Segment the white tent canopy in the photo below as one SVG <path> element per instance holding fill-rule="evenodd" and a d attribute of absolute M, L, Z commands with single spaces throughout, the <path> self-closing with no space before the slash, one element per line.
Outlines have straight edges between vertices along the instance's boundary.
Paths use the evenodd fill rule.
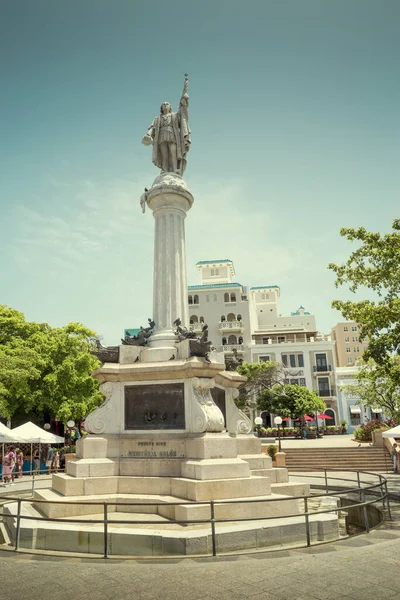
<path fill-rule="evenodd" d="M 382 437 L 387 438 L 400 438 L 400 425 L 396 426 L 396 427 L 386 430 L 382 433 Z"/>
<path fill-rule="evenodd" d="M 51 433 L 39 427 L 31 422 L 29 422 L 22 425 L 11 430 L 13 437 L 13 441 L 24 441 L 32 443 L 53 444 L 64 443 L 64 438 Z"/>
<path fill-rule="evenodd" d="M 12 430 L 7 427 L 1 423 L 0 424 L 0 443 L 5 443 L 18 442 L 16 441 L 22 442 L 27 441 L 21 437 L 15 435 L 12 431 Z"/>

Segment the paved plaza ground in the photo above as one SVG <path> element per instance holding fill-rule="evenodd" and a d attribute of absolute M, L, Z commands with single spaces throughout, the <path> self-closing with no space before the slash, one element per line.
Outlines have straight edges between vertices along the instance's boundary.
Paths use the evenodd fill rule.
<path fill-rule="evenodd" d="M 247 598 L 265 600 L 363 600 L 370 598 L 400 600 L 400 476 L 387 474 L 389 492 L 399 503 L 392 502 L 393 522 L 387 522 L 367 535 L 363 535 L 337 542 L 303 549 L 256 553 L 225 557 L 189 559 L 127 560 L 80 558 L 73 557 L 61 558 L 48 555 L 32 555 L 0 550 L 0 600 L 75 600 L 80 597 L 89 600 L 108 600 L 128 598 L 132 600 L 243 600 Z M 318 440 L 285 440 L 285 443 L 305 445 L 352 445 L 351 436 L 333 436 Z M 38 478 L 36 485 L 49 486 L 49 479 Z M 26 478 L 22 486 L 28 490 L 32 483 Z M 17 484 L 7 488 L 7 494 L 17 489 Z M 296 479 L 300 474 L 293 474 L 290 478 Z M 0 488 L 0 494 L 6 490 Z"/>
<path fill-rule="evenodd" d="M 1 577 L 0 600 L 68 600 L 80 598 L 87 600 L 109 600 L 127 598 L 134 600 L 150 600 L 159 598 L 163 600 L 243 600 L 247 598 L 266 600 L 365 600 L 365 598 L 400 599 L 400 508 L 393 506 L 395 521 L 365 535 L 313 548 L 236 556 L 221 558 L 145 561 L 117 561 L 113 560 L 42 557 L 0 551 L 0 569 Z"/>

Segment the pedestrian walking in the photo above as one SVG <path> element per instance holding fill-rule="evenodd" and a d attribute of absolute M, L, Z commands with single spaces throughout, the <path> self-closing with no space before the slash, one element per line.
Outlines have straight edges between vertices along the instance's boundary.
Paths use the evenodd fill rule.
<path fill-rule="evenodd" d="M 15 463 L 15 455 L 14 448 L 12 445 L 7 453 L 3 458 L 2 471 L 2 477 L 4 483 L 10 483 L 12 479 L 12 476 Z"/>
<path fill-rule="evenodd" d="M 17 450 L 16 453 L 16 470 L 17 478 L 22 478 L 23 474 L 23 470 L 24 458 L 23 452 L 21 450 Z"/>
<path fill-rule="evenodd" d="M 391 453 L 393 464 L 393 471 L 394 473 L 398 473 L 400 471 L 399 466 L 399 451 L 398 444 L 394 443 L 392 447 Z"/>
<path fill-rule="evenodd" d="M 40 469 L 40 456 L 39 449 L 36 449 L 34 452 L 33 458 L 34 468 L 34 473 L 37 474 L 39 473 Z"/>
<path fill-rule="evenodd" d="M 52 464 L 54 453 L 54 451 L 50 444 L 47 445 L 46 462 L 46 466 L 48 470 L 49 474 L 51 472 L 52 468 Z"/>
<path fill-rule="evenodd" d="M 60 455 L 58 451 L 59 450 L 56 450 L 53 455 L 51 467 L 51 471 L 57 473 L 60 466 Z"/>

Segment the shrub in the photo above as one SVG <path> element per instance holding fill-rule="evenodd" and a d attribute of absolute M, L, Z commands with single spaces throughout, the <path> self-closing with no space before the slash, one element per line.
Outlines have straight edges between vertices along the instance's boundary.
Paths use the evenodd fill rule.
<path fill-rule="evenodd" d="M 374 419 L 372 420 L 367 420 L 366 423 L 362 424 L 354 431 L 355 439 L 362 441 L 372 441 L 372 431 L 379 430 L 396 426 L 397 422 L 393 419 L 388 419 L 384 421 L 380 419 Z"/>
<path fill-rule="evenodd" d="M 273 461 L 275 460 L 275 456 L 278 450 L 276 446 L 271 444 L 272 445 L 268 445 L 267 450 L 268 455 L 270 456 Z"/>

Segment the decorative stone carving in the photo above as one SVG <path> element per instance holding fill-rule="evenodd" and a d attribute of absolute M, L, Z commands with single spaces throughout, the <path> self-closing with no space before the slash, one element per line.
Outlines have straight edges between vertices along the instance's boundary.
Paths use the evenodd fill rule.
<path fill-rule="evenodd" d="M 247 434 L 251 432 L 252 428 L 252 423 L 249 417 L 239 409 L 233 400 L 239 396 L 239 391 L 236 389 L 231 389 L 230 394 L 226 393 L 227 430 L 232 434 Z"/>
<path fill-rule="evenodd" d="M 88 433 L 95 434 L 101 434 L 105 432 L 108 416 L 111 409 L 110 402 L 114 387 L 113 383 L 109 382 L 106 382 L 100 385 L 100 391 L 105 397 L 105 399 L 101 406 L 97 408 L 88 415 L 85 420 L 85 429 Z"/>
<path fill-rule="evenodd" d="M 192 419 L 192 431 L 201 433 L 208 432 L 222 432 L 224 429 L 224 418 L 222 412 L 216 405 L 211 395 L 210 391 L 215 385 L 213 379 L 207 378 L 193 378 L 192 382 L 194 395 Z"/>
<path fill-rule="evenodd" d="M 95 341 L 97 349 L 96 351 L 90 351 L 91 354 L 95 356 L 103 363 L 119 363 L 119 346 L 105 346 L 107 347 L 102 346 L 99 340 Z"/>
<path fill-rule="evenodd" d="M 132 336 L 127 333 L 124 339 L 120 339 L 123 345 L 141 346 L 146 346 L 148 338 L 152 335 L 155 324 L 153 320 L 149 318 L 148 321 L 149 325 L 146 329 L 140 326 L 140 330 L 136 336 Z"/>

